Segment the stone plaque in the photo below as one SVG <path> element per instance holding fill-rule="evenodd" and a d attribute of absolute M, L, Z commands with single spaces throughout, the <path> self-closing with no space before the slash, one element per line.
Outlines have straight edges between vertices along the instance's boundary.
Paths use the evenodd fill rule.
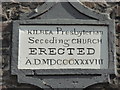
<path fill-rule="evenodd" d="M 20 25 L 19 28 L 19 39 L 18 62 L 18 69 L 107 69 L 108 67 L 108 28 L 107 26 L 103 26 L 85 25 Z"/>
<path fill-rule="evenodd" d="M 109 76 L 115 74 L 116 55 L 115 51 L 115 28 L 114 21 L 109 18 L 107 14 L 102 14 L 94 11 L 88 8 L 81 3 L 77 1 L 78 2 L 71 2 L 68 0 L 68 2 L 46 2 L 41 6 L 37 7 L 33 13 L 21 15 L 20 20 L 15 21 L 13 22 L 12 41 L 12 45 L 11 50 L 12 48 L 11 63 L 11 75 L 17 75 L 18 81 L 20 83 L 24 83 L 33 85 L 37 86 L 46 90 L 47 88 L 52 89 L 56 89 L 61 88 L 66 89 L 66 88 L 70 89 L 74 88 L 79 89 L 85 88 L 91 85 L 99 83 L 108 83 L 110 79 Z"/>

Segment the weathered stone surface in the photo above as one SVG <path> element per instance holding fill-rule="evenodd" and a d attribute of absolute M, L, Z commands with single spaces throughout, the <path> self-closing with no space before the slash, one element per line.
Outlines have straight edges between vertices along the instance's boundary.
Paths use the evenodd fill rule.
<path fill-rule="evenodd" d="M 118 45 L 120 48 L 120 37 L 118 40 Z"/>
<path fill-rule="evenodd" d="M 5 70 L 9 70 L 10 68 L 10 62 L 9 59 L 10 61 L 10 56 L 6 55 L 2 55 L 2 69 Z"/>
<path fill-rule="evenodd" d="M 118 5 L 117 4 L 116 13 L 116 17 L 120 18 L 120 6 Z"/>
<path fill-rule="evenodd" d="M 120 55 L 120 47 L 116 47 L 116 53 L 119 57 Z"/>
<path fill-rule="evenodd" d="M 96 6 L 95 2 L 82 2 L 83 4 L 90 8 L 92 8 L 92 9 L 96 7 Z"/>
<path fill-rule="evenodd" d="M 33 9 L 37 8 L 37 6 L 43 4 L 43 2 L 37 2 L 39 3 L 32 2 L 34 3 L 30 2 L 20 2 L 22 3 L 15 2 L 17 3 L 7 2 L 9 3 L 5 2 L 7 3 L 2 3 L 3 7 L 3 11 L 2 14 L 3 14 L 2 18 L 4 21 L 11 20 L 18 20 L 21 13 L 28 13 L 32 12 Z"/>
<path fill-rule="evenodd" d="M 0 32 L 0 40 L 4 39 L 2 37 L 2 32 Z"/>
<path fill-rule="evenodd" d="M 4 70 L 0 69 L 0 81 L 3 82 L 1 80 L 3 75 L 3 71 Z"/>
<path fill-rule="evenodd" d="M 119 33 L 120 33 L 120 28 L 120 24 L 117 24 L 116 27 L 116 32 Z M 120 34 L 118 35 L 120 38 Z"/>
<path fill-rule="evenodd" d="M 2 69 L 2 55 L 0 55 L 0 69 Z"/>
<path fill-rule="evenodd" d="M 116 36 L 116 47 L 119 47 L 119 37 L 117 33 Z"/>
<path fill-rule="evenodd" d="M 24 7 L 20 5 L 20 10 L 19 8 L 20 12 L 24 13 L 28 13 L 32 12 L 30 8 L 28 7 Z"/>
<path fill-rule="evenodd" d="M 2 22 L 4 23 L 0 24 L 0 27 L 2 27 L 1 31 L 2 33 L 3 38 L 5 33 L 6 34 L 9 33 L 10 35 L 9 31 L 10 33 L 12 29 L 12 26 L 11 21 L 5 21 L 7 22 Z"/>
<path fill-rule="evenodd" d="M 2 31 L 2 37 L 1 35 L 0 39 L 5 41 L 0 41 L 3 42 L 3 48 L 0 49 L 0 50 L 3 54 L 3 58 L 1 59 L 0 63 L 2 62 L 3 64 L 2 69 L 3 67 L 4 74 L 0 71 L 0 75 L 2 75 L 3 74 L 3 79 L 4 87 L 5 88 L 12 87 L 10 88 L 16 87 L 20 87 L 24 88 L 25 87 L 30 88 L 35 86 L 30 85 L 20 84 L 18 85 L 16 80 L 17 80 L 15 76 L 11 76 L 9 71 L 10 67 L 8 64 L 10 63 L 10 47 L 9 47 L 11 43 L 10 40 L 11 42 L 10 36 L 11 38 L 11 32 L 12 28 L 11 30 L 12 25 L 8 22 L 4 22 L 1 26 L 1 22 L 0 24 L 0 28 L 1 27 L 4 29 L 0 29 L 1 33 Z M 13 1 L 16 3 L 8 3 L 10 2 L 3 3 L 3 13 L 0 12 L 0 14 L 3 14 L 2 19 L 3 17 L 3 21 L 17 20 L 19 19 L 19 15 L 21 14 L 28 13 L 32 12 L 37 6 L 42 4 L 41 2 L 37 3 L 20 3 Z M 87 2 L 88 3 L 82 3 L 89 7 L 100 12 L 106 12 L 110 14 L 112 18 L 113 17 L 114 18 L 119 16 L 120 12 L 119 9 L 120 11 L 119 6 L 117 10 L 116 6 L 118 5 L 115 3 L 114 4 L 103 2 L 105 3 L 96 3 L 98 2 L 94 3 L 95 2 L 91 3 Z M 119 48 L 120 43 L 120 39 L 118 37 L 117 46 L 118 46 L 116 50 L 117 50 L 118 59 L 117 57 L 118 64 L 119 62 L 120 64 L 120 59 L 119 61 L 120 55 L 120 46 Z M 120 31 L 120 24 L 119 23 L 116 30 L 118 34 Z M 120 70 L 119 70 L 118 71 L 119 75 L 120 74 Z M 107 90 L 106 88 L 102 88 L 102 89 Z M 120 66 L 117 67 L 118 69 L 120 68 Z M 120 36 L 119 34 L 118 36 Z M 0 82 L 1 84 L 1 80 Z M 109 88 L 108 90 L 110 90 Z"/>
<path fill-rule="evenodd" d="M 10 51 L 9 50 L 11 49 L 7 48 L 2 48 L 1 50 L 0 48 L 0 53 L 2 53 L 2 55 L 10 55 Z"/>

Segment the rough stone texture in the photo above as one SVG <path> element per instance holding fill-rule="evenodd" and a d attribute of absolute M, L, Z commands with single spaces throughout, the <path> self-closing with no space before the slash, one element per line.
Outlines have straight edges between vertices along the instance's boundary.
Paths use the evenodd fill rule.
<path fill-rule="evenodd" d="M 11 76 L 10 73 L 10 65 L 9 67 L 10 59 L 10 55 L 11 37 L 11 32 L 12 28 L 11 21 L 14 20 L 18 20 L 20 16 L 20 14 L 28 13 L 32 12 L 35 8 L 44 3 L 36 3 L 38 2 L 31 3 L 33 2 L 28 3 L 9 2 L 3 3 L 2 2 L 3 8 L 2 6 L 3 12 L 2 14 L 0 11 L 0 16 L 1 16 L 3 20 L 2 24 L 0 21 L 0 44 L 2 43 L 1 47 L 0 48 L 0 53 L 2 53 L 2 55 L 0 55 L 0 64 L 2 63 L 1 67 L 2 67 L 3 70 L 0 69 L 0 87 L 2 83 L 3 86 L 3 88 L 33 88 L 37 88 L 37 87 L 30 85 L 23 84 L 19 84 L 18 85 L 16 76 Z M 117 69 L 118 73 L 117 76 L 114 75 L 110 77 L 113 77 L 113 81 L 112 85 L 104 84 L 105 85 L 96 86 L 99 87 L 101 86 L 102 88 L 98 90 L 112 90 L 108 88 L 112 87 L 116 89 L 113 90 L 119 90 L 120 82 L 120 78 L 119 80 L 120 74 L 120 42 L 120 2 L 118 3 L 105 3 L 107 2 L 101 3 L 94 2 L 92 3 L 85 3 L 84 1 L 83 5 L 84 4 L 92 9 L 96 10 L 96 11 L 105 13 L 105 12 L 109 13 L 111 18 L 116 20 L 116 39 L 117 57 L 116 57 L 118 65 L 117 64 Z M 89 88 L 86 89 L 88 90 L 93 90 L 93 88 L 91 87 Z M 111 87 L 105 88 L 105 87 L 107 85 Z M 3 82 L 2 82 L 2 78 L 1 76 L 3 76 Z M 0 6 L 1 8 L 1 4 Z M 96 90 L 95 88 L 94 90 Z"/>
<path fill-rule="evenodd" d="M 2 53 L 2 69 L 4 70 L 0 70 L 0 72 L 3 71 L 1 72 L 5 72 L 0 74 L 1 75 L 3 76 L 2 81 L 3 81 L 2 84 L 4 87 L 2 88 L 32 88 L 30 87 L 37 88 L 35 86 L 25 85 L 19 84 L 18 85 L 16 76 L 11 76 L 10 69 L 10 65 L 9 67 L 10 63 L 10 53 L 11 39 L 11 30 L 12 28 L 11 21 L 8 22 L 8 21 L 1 23 L 3 24 L 2 27 L 2 49 L 1 47 Z M 1 77 L 0 79 L 0 84 L 1 82 Z"/>
<path fill-rule="evenodd" d="M 14 3 L 10 2 L 6 3 L 3 2 L 2 4 L 3 8 L 2 6 L 3 9 L 2 16 L 3 21 L 16 20 L 18 20 L 20 15 L 21 14 L 26 13 L 30 13 L 36 8 L 38 7 L 36 6 L 43 4 L 43 2 L 38 3 L 34 2 L 30 3 L 32 2 L 25 2 L 17 3 L 19 2 Z"/>
<path fill-rule="evenodd" d="M 120 25 L 119 22 L 116 26 L 116 32 L 118 33 L 118 37 L 120 40 L 119 35 L 120 37 Z"/>
<path fill-rule="evenodd" d="M 105 13 L 107 10 L 109 5 L 105 2 L 98 2 L 100 3 L 96 2 L 83 2 L 83 4 L 84 4 L 90 8 L 95 10 L 99 12 Z"/>

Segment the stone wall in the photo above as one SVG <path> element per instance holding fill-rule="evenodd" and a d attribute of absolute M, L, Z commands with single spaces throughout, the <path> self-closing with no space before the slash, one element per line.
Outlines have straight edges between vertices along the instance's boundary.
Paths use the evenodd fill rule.
<path fill-rule="evenodd" d="M 43 4 L 42 2 L 36 3 L 27 3 L 9 2 L 5 2 L 1 4 L 3 5 L 2 10 L 3 10 L 1 14 L 0 12 L 1 19 L 2 17 L 2 22 L 0 22 L 0 64 L 3 64 L 1 65 L 0 65 L 2 69 L 0 69 L 0 86 L 3 86 L 3 89 L 8 88 L 37 88 L 37 87 L 30 85 L 25 84 L 21 84 L 17 83 L 17 77 L 15 76 L 11 76 L 10 73 L 10 62 L 11 46 L 12 42 L 11 44 L 12 27 L 12 20 L 19 20 L 20 16 L 20 14 L 29 13 L 33 11 L 36 7 Z M 118 87 L 115 89 L 119 88 L 120 84 L 119 85 L 120 78 L 119 80 L 120 74 L 120 2 L 109 3 L 103 2 L 105 3 L 99 3 L 95 2 L 91 3 L 86 2 L 82 3 L 89 7 L 99 12 L 105 13 L 105 12 L 109 14 L 112 19 L 115 19 L 116 25 L 116 53 L 117 55 L 116 60 L 118 61 L 117 66 L 117 75 L 111 75 L 112 80 L 111 81 L 112 87 Z M 106 90 L 108 89 L 105 89 L 103 86 L 104 90 Z"/>

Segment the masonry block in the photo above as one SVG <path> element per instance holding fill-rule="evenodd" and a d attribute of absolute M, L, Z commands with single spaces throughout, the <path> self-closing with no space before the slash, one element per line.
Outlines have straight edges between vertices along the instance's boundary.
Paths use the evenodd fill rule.
<path fill-rule="evenodd" d="M 117 6 L 116 15 L 118 17 L 120 17 L 120 6 Z"/>
<path fill-rule="evenodd" d="M 119 38 L 120 36 L 120 24 L 117 24 L 116 27 L 116 32 L 119 33 Z"/>

